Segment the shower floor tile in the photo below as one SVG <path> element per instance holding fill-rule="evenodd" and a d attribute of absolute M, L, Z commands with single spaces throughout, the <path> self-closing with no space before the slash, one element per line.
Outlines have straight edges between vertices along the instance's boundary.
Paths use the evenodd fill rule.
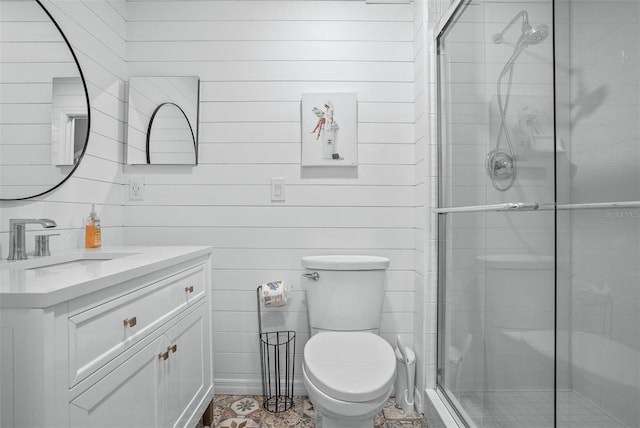
<path fill-rule="evenodd" d="M 554 410 L 553 393 L 549 391 L 485 391 L 483 392 L 470 392 L 461 394 L 459 400 L 465 411 L 472 419 L 478 428 L 553 428 L 553 416 Z M 568 391 L 558 392 L 557 403 L 558 426 L 573 428 L 624 428 L 619 422 L 577 393 Z"/>
<path fill-rule="evenodd" d="M 302 428 L 315 427 L 313 406 L 307 397 L 298 396 L 294 398 L 294 405 L 292 409 L 278 413 L 272 413 L 265 410 L 262 406 L 262 396 L 222 395 L 214 395 L 214 428 L 248 428 L 263 427 L 282 428 L 297 427 Z M 407 414 L 400 408 L 396 406 L 395 398 L 391 397 L 383 409 L 377 416 L 375 420 L 374 428 L 401 428 L 406 427 L 427 428 L 423 415 L 416 413 Z"/>

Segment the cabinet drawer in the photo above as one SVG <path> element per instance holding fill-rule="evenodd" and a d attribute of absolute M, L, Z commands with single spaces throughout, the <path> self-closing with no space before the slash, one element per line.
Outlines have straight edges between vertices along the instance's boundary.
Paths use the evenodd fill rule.
<path fill-rule="evenodd" d="M 204 265 L 199 265 L 138 289 L 130 293 L 80 313 L 69 318 L 69 342 L 70 386 L 74 386 L 103 365 L 189 305 L 203 297 L 205 293 L 205 276 Z"/>

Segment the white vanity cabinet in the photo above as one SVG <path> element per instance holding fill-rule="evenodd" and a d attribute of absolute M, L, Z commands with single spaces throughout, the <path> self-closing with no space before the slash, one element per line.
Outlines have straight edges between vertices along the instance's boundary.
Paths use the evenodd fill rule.
<path fill-rule="evenodd" d="M 183 427 L 191 421 L 207 392 L 207 381 L 211 376 L 210 368 L 205 364 L 208 356 L 204 344 L 205 325 L 208 321 L 208 312 L 204 304 L 200 303 L 178 320 L 176 324 L 159 337 L 134 354 L 124 363 L 81 394 L 71 402 L 70 417 L 70 426 L 79 428 L 104 426 L 140 428 L 145 427 Z"/>
<path fill-rule="evenodd" d="M 141 269 L 144 273 L 96 290 L 46 308 L 2 308 L 0 323 L 2 346 L 0 350 L 0 419 L 2 427 L 133 427 L 194 427 L 213 397 L 213 383 L 210 314 L 210 255 L 208 251 L 195 251 L 193 256 L 158 264 L 152 269 Z"/>

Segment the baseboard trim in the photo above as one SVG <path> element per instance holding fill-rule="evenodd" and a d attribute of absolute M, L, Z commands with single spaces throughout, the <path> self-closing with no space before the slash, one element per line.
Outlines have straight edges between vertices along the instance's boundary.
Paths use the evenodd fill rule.
<path fill-rule="evenodd" d="M 253 379 L 239 379 L 235 378 L 231 379 L 219 378 L 214 379 L 214 389 L 216 394 L 241 395 L 262 395 L 262 385 L 261 381 Z M 308 396 L 303 383 L 302 379 L 296 379 L 293 386 L 294 395 Z"/>

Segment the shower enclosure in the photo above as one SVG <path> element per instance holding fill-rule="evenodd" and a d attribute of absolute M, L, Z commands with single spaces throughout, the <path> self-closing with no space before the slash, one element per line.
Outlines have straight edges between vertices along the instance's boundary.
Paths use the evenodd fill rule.
<path fill-rule="evenodd" d="M 577 427 L 608 428 L 640 428 L 640 0 L 458 0 L 437 36 L 438 62 L 439 203 L 438 212 L 439 242 L 438 355 L 437 390 L 461 426 L 518 428 Z"/>

